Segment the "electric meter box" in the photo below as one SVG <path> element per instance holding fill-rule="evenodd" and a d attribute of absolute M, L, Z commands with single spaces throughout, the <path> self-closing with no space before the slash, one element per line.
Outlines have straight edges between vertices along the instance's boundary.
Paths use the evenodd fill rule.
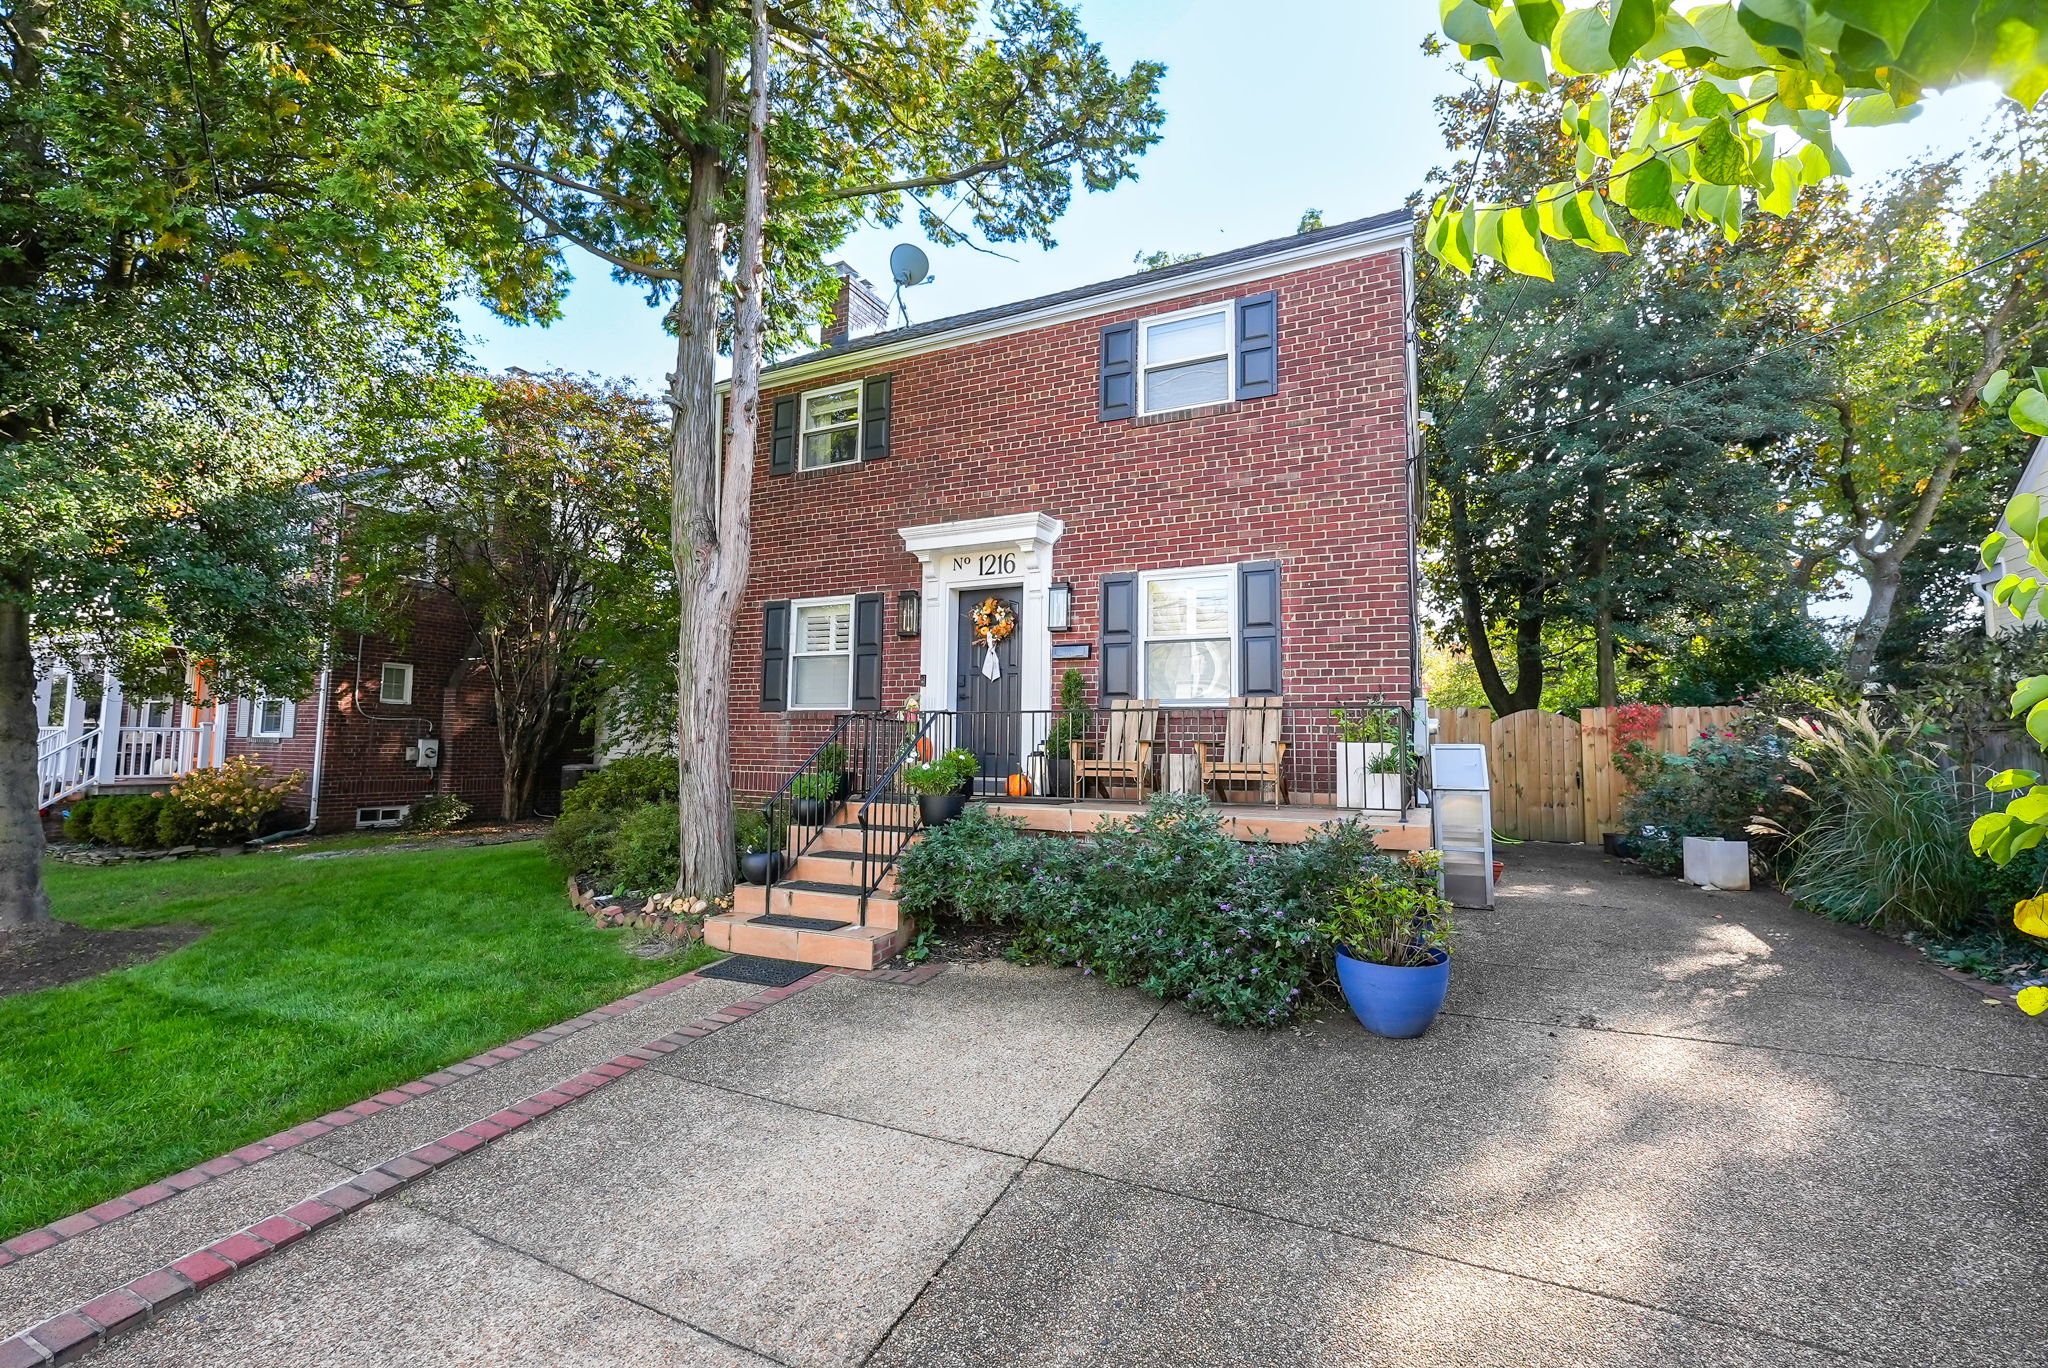
<path fill-rule="evenodd" d="M 1491 792 L 1485 745 L 1470 743 L 1444 743 L 1431 746 L 1432 810 L 1433 839 L 1442 859 L 1442 885 L 1446 898 L 1457 907 L 1490 908 L 1493 904 L 1493 857 L 1491 839 Z"/>
<path fill-rule="evenodd" d="M 440 764 L 440 741 L 436 738 L 421 738 L 417 744 L 417 767 L 432 769 Z"/>

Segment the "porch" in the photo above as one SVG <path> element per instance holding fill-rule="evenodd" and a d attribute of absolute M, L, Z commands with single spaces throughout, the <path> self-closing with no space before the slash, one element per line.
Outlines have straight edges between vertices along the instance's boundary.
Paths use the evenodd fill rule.
<path fill-rule="evenodd" d="M 38 729 L 37 792 L 38 809 L 46 810 L 70 797 L 91 790 L 162 785 L 192 771 L 222 762 L 227 739 L 214 706 L 173 699 L 126 699 L 119 681 L 110 672 L 93 681 L 57 668 L 39 681 L 36 700 Z"/>

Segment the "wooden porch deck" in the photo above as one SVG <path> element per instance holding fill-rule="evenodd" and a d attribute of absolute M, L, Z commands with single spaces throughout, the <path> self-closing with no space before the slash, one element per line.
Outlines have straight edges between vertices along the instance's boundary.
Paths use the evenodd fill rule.
<path fill-rule="evenodd" d="M 1380 830 L 1375 843 L 1385 850 L 1428 849 L 1433 836 L 1427 810 L 1412 810 L 1404 816 L 1400 812 L 1334 808 L 1327 806 L 1251 804 L 1220 804 L 1216 808 L 1226 827 L 1238 840 L 1266 839 L 1283 844 L 1298 843 L 1320 827 L 1348 818 L 1357 818 Z M 1131 800 L 986 797 L 976 801 L 993 811 L 1020 821 L 1028 830 L 1067 833 L 1087 832 L 1104 823 L 1141 813 L 1146 805 Z"/>

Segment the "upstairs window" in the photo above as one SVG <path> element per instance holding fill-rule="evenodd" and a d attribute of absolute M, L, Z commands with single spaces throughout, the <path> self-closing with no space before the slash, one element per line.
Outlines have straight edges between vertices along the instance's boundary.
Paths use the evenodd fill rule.
<path fill-rule="evenodd" d="M 1231 372 L 1231 305 L 1224 304 L 1142 322 L 1140 333 L 1140 413 L 1155 413 L 1229 401 L 1232 397 Z"/>
<path fill-rule="evenodd" d="M 805 710 L 847 710 L 851 703 L 853 650 L 853 601 L 849 597 L 795 603 L 791 642 L 789 708 Z"/>
<path fill-rule="evenodd" d="M 806 470 L 822 469 L 856 462 L 860 459 L 861 384 L 854 382 L 804 394 L 801 401 L 801 447 L 800 468 Z"/>
<path fill-rule="evenodd" d="M 1149 573 L 1141 576 L 1142 695 L 1165 702 L 1187 702 L 1226 699 L 1233 695 L 1233 661 L 1236 654 L 1236 566 Z"/>

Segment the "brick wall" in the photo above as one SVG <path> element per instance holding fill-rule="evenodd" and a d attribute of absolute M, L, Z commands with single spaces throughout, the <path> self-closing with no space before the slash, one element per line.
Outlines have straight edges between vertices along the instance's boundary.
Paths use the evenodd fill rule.
<path fill-rule="evenodd" d="M 495 819 L 500 813 L 501 765 L 487 676 L 480 663 L 469 659 L 470 637 L 453 603 L 443 594 L 426 591 L 416 602 L 409 631 L 400 639 L 346 635 L 333 643 L 318 824 L 321 830 L 352 829 L 359 807 L 407 804 L 436 793 L 454 791 L 471 804 L 479 818 Z M 311 695 L 298 701 L 293 735 L 285 739 L 231 736 L 228 753 L 251 753 L 278 772 L 311 771 L 321 699 Z M 380 696 L 381 667 L 389 660 L 414 666 L 411 702 L 387 703 Z M 441 764 L 438 770 L 422 769 L 403 756 L 423 735 L 441 740 Z M 302 816 L 306 807 L 303 791 L 293 806 Z"/>
<path fill-rule="evenodd" d="M 894 375 L 891 454 L 885 461 L 778 477 L 768 474 L 768 424 L 764 421 L 754 487 L 754 562 L 733 645 L 734 765 L 744 789 L 752 775 L 786 772 L 831 724 L 822 713 L 762 713 L 759 703 L 762 605 L 769 600 L 880 591 L 887 595 L 883 698 L 893 707 L 920 685 L 919 642 L 897 638 L 897 591 L 922 585 L 920 566 L 897 534 L 900 527 L 1036 511 L 1063 520 L 1066 532 L 1053 549 L 1053 578 L 1074 585 L 1074 628 L 1055 642 L 1098 642 L 1084 669 L 1093 695 L 1100 666 L 1098 583 L 1102 574 L 1271 559 L 1283 562 L 1283 686 L 1290 703 L 1405 701 L 1412 687 L 1403 257 L 1391 249 L 1368 256 L 906 358 L 877 363 L 850 356 L 845 370 L 763 392 L 764 420 L 776 395 L 870 374 Z M 1097 338 L 1102 325 L 1270 289 L 1279 292 L 1279 393 L 1186 418 L 1104 423 L 1097 421 Z"/>

